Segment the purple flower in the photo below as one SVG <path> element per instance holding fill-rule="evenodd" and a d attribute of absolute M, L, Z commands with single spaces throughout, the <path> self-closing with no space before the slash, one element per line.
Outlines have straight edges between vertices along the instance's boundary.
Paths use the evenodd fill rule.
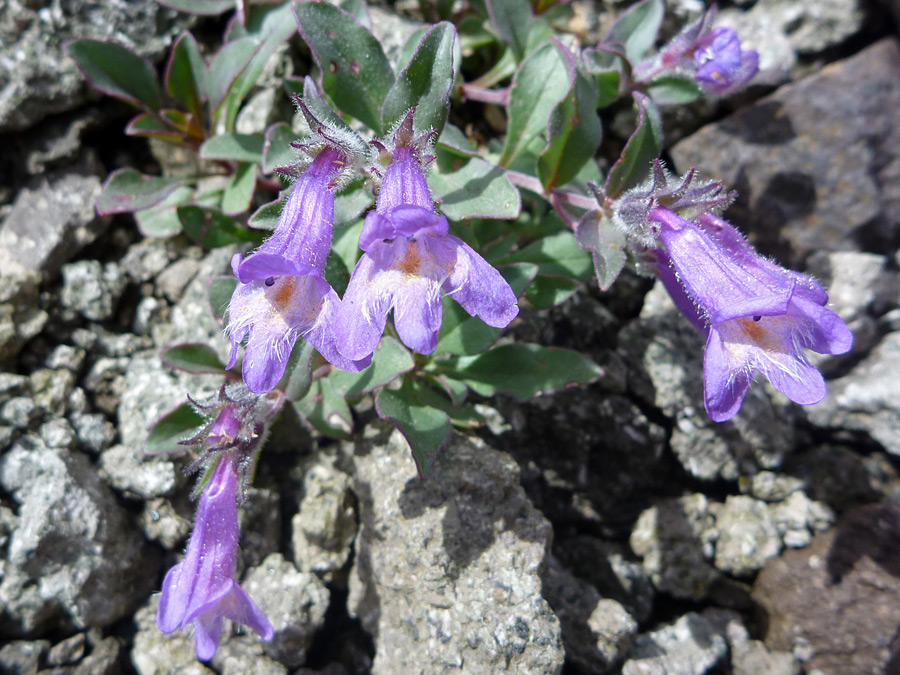
<path fill-rule="evenodd" d="M 337 348 L 337 339 L 331 325 L 339 299 L 322 274 L 331 244 L 334 214 L 334 184 L 345 168 L 346 159 L 339 149 L 327 145 L 297 180 L 281 214 L 273 235 L 253 254 L 245 259 L 237 253 L 232 260 L 232 269 L 239 282 L 229 305 L 229 333 L 232 347 L 228 367 L 232 367 L 236 360 L 238 346 L 249 333 L 242 370 L 244 380 L 251 391 L 261 393 L 271 390 L 281 379 L 292 349 L 298 337 L 303 336 L 329 361 L 338 367 L 356 372 L 368 365 L 368 361 L 346 359 Z"/>
<path fill-rule="evenodd" d="M 742 236 L 729 223 L 708 212 L 697 217 L 697 222 L 685 220 L 666 208 L 656 207 L 649 213 L 649 220 L 659 227 L 658 236 L 663 248 L 656 252 L 660 277 L 677 305 L 707 337 L 704 361 L 704 393 L 706 410 L 713 421 L 726 421 L 737 413 L 755 372 L 759 371 L 779 390 L 795 402 L 808 405 L 819 402 L 827 394 L 823 377 L 804 355 L 803 347 L 820 353 L 837 354 L 847 352 L 852 344 L 852 335 L 844 322 L 833 312 L 824 307 L 828 296 L 819 285 L 807 276 L 783 268 L 759 256 Z"/>
<path fill-rule="evenodd" d="M 720 96 L 744 87 L 756 73 L 758 68 L 758 53 L 753 50 L 742 50 L 740 40 L 732 28 L 720 27 L 701 36 L 694 49 L 694 59 L 696 66 L 695 79 L 704 91 Z"/>
<path fill-rule="evenodd" d="M 195 649 L 198 658 L 205 661 L 212 658 L 218 646 L 222 628 L 222 620 L 226 618 L 251 628 L 267 641 L 273 638 L 273 629 L 267 618 L 234 579 L 239 532 L 237 505 L 238 474 L 240 453 L 236 450 L 222 452 L 200 499 L 194 528 L 184 560 L 169 570 L 163 582 L 162 593 L 156 619 L 159 630 L 167 634 L 194 624 Z M 217 436 L 233 431 L 234 424 L 223 418 L 221 427 L 213 426 Z"/>
<path fill-rule="evenodd" d="M 419 141 L 399 142 L 384 176 L 375 211 L 367 215 L 359 241 L 360 248 L 365 252 L 354 270 L 343 300 L 338 320 L 342 341 L 339 347 L 347 358 L 358 359 L 369 356 L 376 347 L 384 329 L 388 313 L 393 307 L 395 327 L 402 341 L 413 350 L 425 354 L 435 351 L 442 318 L 441 291 L 450 295 L 472 316 L 478 316 L 491 327 L 506 327 L 518 313 L 515 294 L 502 276 L 467 244 L 448 233 L 448 221 L 435 212 L 419 157 Z M 396 140 L 411 131 L 411 114 L 394 135 Z"/>

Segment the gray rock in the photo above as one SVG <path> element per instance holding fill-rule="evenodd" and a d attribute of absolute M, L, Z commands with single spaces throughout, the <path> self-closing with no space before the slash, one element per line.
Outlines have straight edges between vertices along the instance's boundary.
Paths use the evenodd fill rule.
<path fill-rule="evenodd" d="M 148 336 L 152 334 L 154 326 L 169 322 L 171 315 L 169 306 L 163 301 L 151 296 L 147 296 L 140 300 L 134 314 L 132 329 L 136 335 Z"/>
<path fill-rule="evenodd" d="M 282 521 L 280 497 L 276 491 L 262 488 L 251 488 L 245 491 L 245 501 L 239 512 L 239 517 L 241 536 L 241 560 L 246 567 L 255 567 L 261 565 L 264 559 L 271 554 L 281 550 Z"/>
<path fill-rule="evenodd" d="M 127 496 L 148 499 L 167 495 L 172 492 L 176 484 L 176 470 L 171 460 L 163 457 L 145 457 L 143 451 L 130 446 L 116 445 L 103 452 L 100 457 L 100 467 L 103 475 L 113 488 Z"/>
<path fill-rule="evenodd" d="M 296 667 L 304 663 L 315 633 L 322 627 L 330 599 L 329 590 L 314 574 L 300 572 L 278 552 L 266 558 L 260 566 L 251 570 L 242 586 L 266 615 L 274 629 L 274 637 L 265 647 L 265 652 L 289 667 Z"/>
<path fill-rule="evenodd" d="M 147 604 L 135 614 L 134 621 L 137 628 L 131 652 L 131 662 L 139 675 L 171 675 L 177 673 L 181 675 L 213 675 L 214 671 L 208 668 L 196 658 L 193 641 L 188 632 L 178 631 L 167 635 L 160 632 L 154 620 L 158 609 L 160 594 L 153 594 Z"/>
<path fill-rule="evenodd" d="M 786 546 L 792 548 L 800 548 L 810 544 L 814 533 L 824 532 L 834 524 L 835 516 L 832 510 L 825 504 L 811 500 L 801 491 L 797 491 L 788 496 L 786 500 L 769 506 L 774 523 Z"/>
<path fill-rule="evenodd" d="M 864 237 L 868 250 L 890 250 L 900 222 L 900 99 L 900 48 L 895 40 L 885 39 L 796 83 L 788 85 L 719 122 L 707 126 L 672 147 L 672 155 L 680 172 L 699 165 L 706 175 L 722 179 L 729 188 L 738 188 L 739 198 L 726 215 L 767 254 L 777 254 L 780 261 L 799 269 L 807 255 L 816 250 L 857 250 L 859 237 Z"/>
<path fill-rule="evenodd" d="M 82 139 L 86 132 L 93 131 L 109 123 L 115 114 L 111 106 L 107 108 L 89 108 L 85 111 L 52 120 L 35 128 L 34 133 L 26 142 L 25 169 L 30 176 L 42 175 L 58 165 L 73 162 L 89 143 L 83 143 Z"/>
<path fill-rule="evenodd" d="M 764 673 L 768 675 L 800 675 L 801 669 L 799 662 L 790 652 L 769 650 L 761 640 L 749 640 L 742 644 L 732 647 L 732 666 L 734 675 L 758 675 Z"/>
<path fill-rule="evenodd" d="M 871 354 L 847 375 L 830 383 L 828 397 L 820 404 L 807 410 L 807 415 L 814 425 L 831 429 L 848 429 L 867 433 L 891 454 L 900 455 L 900 379 L 895 374 L 900 371 L 900 332 L 893 332 L 884 337 Z"/>
<path fill-rule="evenodd" d="M 172 550 L 187 538 L 192 526 L 192 520 L 190 515 L 184 516 L 176 510 L 170 501 L 160 498 L 147 500 L 140 518 L 140 523 L 145 535 L 149 540 L 158 542 L 168 550 Z"/>
<path fill-rule="evenodd" d="M 24 394 L 26 392 L 29 381 L 27 376 L 11 373 L 0 373 L 0 404 L 4 403 L 13 396 Z"/>
<path fill-rule="evenodd" d="M 46 446 L 53 449 L 70 449 L 76 444 L 76 435 L 74 430 L 68 420 L 64 418 L 55 418 L 41 425 L 38 431 L 39 435 Z"/>
<path fill-rule="evenodd" d="M 221 646 L 210 663 L 223 675 L 287 675 L 288 669 L 280 663 L 272 659 L 264 653 L 264 646 L 259 640 L 249 636 L 242 636 L 238 635 L 231 638 Z"/>
<path fill-rule="evenodd" d="M 752 82 L 769 85 L 779 85 L 787 81 L 796 68 L 797 56 L 795 48 L 785 31 L 779 17 L 769 12 L 742 11 L 735 8 L 725 8 L 719 14 L 716 21 L 716 26 L 726 26 L 737 30 L 743 48 L 756 50 L 759 55 L 759 71 Z"/>
<path fill-rule="evenodd" d="M 74 62 L 63 53 L 62 46 L 72 38 L 88 38 L 112 41 L 135 51 L 142 56 L 159 59 L 178 32 L 192 24 L 195 18 L 152 3 L 95 4 L 86 0 L 72 0 L 64 5 L 59 4 L 35 7 L 34 3 L 14 1 L 4 3 L 0 15 L 0 132 L 22 130 L 37 123 L 46 116 L 74 108 L 86 100 L 87 88 Z"/>
<path fill-rule="evenodd" d="M 29 641 L 14 640 L 4 645 L 0 650 L 0 672 L 27 675 L 38 672 L 40 664 L 48 650 L 50 644 L 47 640 Z"/>
<path fill-rule="evenodd" d="M 94 260 L 83 260 L 64 265 L 62 269 L 63 281 L 61 301 L 64 306 L 76 311 L 89 320 L 103 321 L 111 317 L 125 287 L 125 279 L 117 263 L 108 263 L 104 265 Z"/>
<path fill-rule="evenodd" d="M 390 61 L 396 66 L 401 51 L 408 38 L 417 30 L 423 26 L 422 22 L 413 21 L 379 6 L 372 5 L 368 9 L 371 25 L 371 31 L 378 41 Z"/>
<path fill-rule="evenodd" d="M 22 582 L 36 591 L 44 607 L 60 606 L 77 627 L 106 626 L 131 613 L 138 599 L 145 597 L 154 581 L 152 574 L 157 561 L 153 551 L 146 547 L 108 489 L 101 483 L 87 458 L 79 453 L 48 450 L 36 439 L 25 438 L 19 441 L 0 461 L 0 485 L 20 503 L 18 527 L 11 536 L 7 558 L 9 565 L 25 577 L 5 576 L 0 587 L 0 599 L 9 611 L 24 589 Z M 41 627 L 39 621 L 50 612 L 39 607 L 28 616 L 12 614 L 6 618 L 15 633 L 28 635 Z"/>
<path fill-rule="evenodd" d="M 93 401 L 96 407 L 108 414 L 114 414 L 118 406 L 126 385 L 124 376 L 124 372 L 129 365 L 130 361 L 127 357 L 100 357 L 92 366 L 83 381 L 83 387 L 93 395 Z"/>
<path fill-rule="evenodd" d="M 541 571 L 550 537 L 549 524 L 529 502 L 520 486 L 518 466 L 507 456 L 479 442 L 458 435 L 444 451 L 426 481 L 419 478 L 407 445 L 400 432 L 389 432 L 384 424 L 375 424 L 355 448 L 354 490 L 359 499 L 361 529 L 356 542 L 356 560 L 350 579 L 349 611 L 377 638 L 373 674 L 414 672 L 441 673 L 459 672 L 462 667 L 472 672 L 511 672 L 558 673 L 564 661 L 559 622 L 541 595 Z"/>
<path fill-rule="evenodd" d="M 659 408 L 675 421 L 670 443 L 675 455 L 688 473 L 702 480 L 736 480 L 743 474 L 751 474 L 762 468 L 771 469 L 779 466 L 793 447 L 795 434 L 792 416 L 784 398 L 779 393 L 771 397 L 761 382 L 751 386 L 738 414 L 726 423 L 714 423 L 706 415 L 703 400 L 703 363 L 704 341 L 694 327 L 678 312 L 661 283 L 657 283 L 647 296 L 640 318 L 626 326 L 619 340 L 625 359 L 632 367 L 632 387 L 638 395 Z"/>
<path fill-rule="evenodd" d="M 728 653 L 728 645 L 725 637 L 714 624 L 702 615 L 690 612 L 673 623 L 665 625 L 655 631 L 637 636 L 629 659 L 623 666 L 622 675 L 703 675 L 725 660 Z"/>
<path fill-rule="evenodd" d="M 54 666 L 62 666 L 71 664 L 80 660 L 84 654 L 86 643 L 86 637 L 85 633 L 76 633 L 75 635 L 56 644 L 51 648 L 47 656 L 47 665 Z"/>
<path fill-rule="evenodd" d="M 70 418 L 78 440 L 85 449 L 95 454 L 99 453 L 112 445 L 116 438 L 116 429 L 101 413 L 73 413 Z"/>
<path fill-rule="evenodd" d="M 153 279 L 169 265 L 170 261 L 178 255 L 173 245 L 169 240 L 151 239 L 143 239 L 129 247 L 121 263 L 130 279 L 136 283 L 144 283 Z"/>
<path fill-rule="evenodd" d="M 710 535 L 714 533 L 714 518 L 710 512 L 708 499 L 700 493 L 681 498 L 663 500 L 642 513 L 635 524 L 630 540 L 631 547 L 637 555 L 642 556 L 644 569 L 658 590 L 669 593 L 678 598 L 700 600 L 708 595 L 711 587 L 720 579 L 721 574 L 712 565 L 713 549 Z"/>
<path fill-rule="evenodd" d="M 803 489 L 803 481 L 793 476 L 777 474 L 769 471 L 762 471 L 750 477 L 742 477 L 739 483 L 741 491 L 754 498 L 769 502 L 777 502 L 785 500 L 793 493 Z"/>
<path fill-rule="evenodd" d="M 41 411 L 36 405 L 33 399 L 27 396 L 19 396 L 9 399 L 0 409 L 0 420 L 16 429 L 26 430 L 41 417 Z"/>
<path fill-rule="evenodd" d="M 66 369 L 55 369 L 43 368 L 32 372 L 29 378 L 33 398 L 36 406 L 46 414 L 59 415 L 65 413 L 65 407 L 74 388 L 76 379 L 75 373 Z"/>
<path fill-rule="evenodd" d="M 0 227 L 0 265 L 4 286 L 9 286 L 10 280 L 31 273 L 53 278 L 57 275 L 63 263 L 71 258 L 108 226 L 109 218 L 98 217 L 94 209 L 94 203 L 102 188 L 99 178 L 83 167 L 49 173 L 31 182 L 18 193 L 11 209 Z M 2 118 L 3 96 L 0 88 L 0 118 Z"/>
<path fill-rule="evenodd" d="M 91 652 L 73 668 L 72 675 L 117 675 L 122 672 L 121 656 L 122 652 L 122 646 L 118 638 L 112 636 L 104 639 L 99 639 L 99 636 L 92 637 L 93 631 L 88 631 L 88 640 L 91 645 Z"/>
<path fill-rule="evenodd" d="M 47 359 L 45 364 L 48 369 L 66 369 L 74 372 L 78 372 L 84 363 L 86 352 L 83 348 L 63 344 L 55 347 Z"/>
<path fill-rule="evenodd" d="M 180 299 L 186 287 L 197 274 L 200 265 L 199 261 L 189 258 L 183 258 L 175 261 L 159 274 L 156 279 L 156 288 L 158 293 L 164 296 L 174 303 Z"/>
<path fill-rule="evenodd" d="M 776 556 L 780 553 L 782 541 L 767 504 L 746 496 L 728 496 L 724 504 L 716 510 L 716 529 L 718 536 L 716 543 L 715 566 L 724 572 L 740 577 L 746 577 L 761 569 L 766 560 Z"/>
<path fill-rule="evenodd" d="M 37 273 L 26 270 L 13 261 L 6 265 L 0 262 L 0 362 L 13 359 L 27 342 L 41 332 L 49 317 L 48 313 L 38 307 L 38 285 L 41 277 Z M 5 228 L 0 228 L 0 246 L 2 241 Z M 0 261 L 4 258 L 0 248 Z"/>
<path fill-rule="evenodd" d="M 544 596 L 550 604 L 560 621 L 567 662 L 574 664 L 585 672 L 594 673 L 608 673 L 622 661 L 638 628 L 638 624 L 623 606 L 615 600 L 602 598 L 595 588 L 574 576 L 552 556 L 542 576 Z"/>
<path fill-rule="evenodd" d="M 291 520 L 293 556 L 300 571 L 314 572 L 329 581 L 334 572 L 342 568 L 349 558 L 351 546 L 358 530 L 350 477 L 335 467 L 333 461 L 317 461 L 305 472 L 303 485 L 304 495 L 298 512 Z"/>

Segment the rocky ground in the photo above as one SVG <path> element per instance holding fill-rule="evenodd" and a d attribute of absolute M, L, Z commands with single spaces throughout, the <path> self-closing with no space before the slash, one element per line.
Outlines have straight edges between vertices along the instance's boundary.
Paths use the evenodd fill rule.
<path fill-rule="evenodd" d="M 69 37 L 113 38 L 158 62 L 177 32 L 195 21 L 151 3 L 9 1 L 0 10 L 0 524 L 0 673 L 284 673 L 333 675 L 422 673 L 829 674 L 900 672 L 900 69 L 894 4 L 844 0 L 740 0 L 722 9 L 761 54 L 762 82 L 736 101 L 669 114 L 670 164 L 681 170 L 693 165 L 741 191 L 728 215 L 766 253 L 820 278 L 857 338 L 852 353 L 819 361 L 830 382 L 826 402 L 805 410 L 758 384 L 733 422 L 713 424 L 702 411 L 701 340 L 658 287 L 626 274 L 607 295 L 592 287 L 551 311 L 525 312 L 511 330 L 523 338 L 585 351 L 608 371 L 597 384 L 531 402 L 491 401 L 488 427 L 472 437 L 458 434 L 429 479 L 421 482 L 401 436 L 374 419 L 353 443 L 331 443 L 285 415 L 274 429 L 242 517 L 242 584 L 271 619 L 276 635 L 269 645 L 242 633 L 226 638 L 211 664 L 196 662 L 188 635 L 160 635 L 153 622 L 162 576 L 183 550 L 193 513 L 183 459 L 141 457 L 148 426 L 190 393 L 207 393 L 215 381 L 166 369 L 158 350 L 178 341 L 203 341 L 222 353 L 226 343 L 206 304 L 206 279 L 227 272 L 231 249 L 206 253 L 182 240 L 143 240 L 129 217 L 100 218 L 92 207 L 106 173 L 123 165 L 152 171 L 156 162 L 144 143 L 120 135 L 128 110 L 90 95 L 59 47 Z M 589 28 L 604 18 L 588 3 L 575 6 Z M 391 8 L 374 8 L 387 33 L 398 19 Z M 681 15 L 697 3 L 673 0 L 670 14 Z"/>

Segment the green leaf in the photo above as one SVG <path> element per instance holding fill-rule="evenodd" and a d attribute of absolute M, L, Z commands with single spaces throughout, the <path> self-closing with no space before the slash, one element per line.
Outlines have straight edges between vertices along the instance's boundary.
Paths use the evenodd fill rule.
<path fill-rule="evenodd" d="M 421 39 L 411 59 L 399 73 L 396 80 L 387 95 L 382 110 L 382 127 L 387 129 L 403 117 L 410 108 L 415 107 L 415 127 L 420 133 L 434 128 L 439 134 L 447 118 L 450 94 L 455 79 L 454 54 L 457 39 L 455 26 L 446 22 L 441 22 L 429 29 Z"/>
<path fill-rule="evenodd" d="M 208 298 L 213 315 L 218 319 L 223 318 L 230 302 L 232 296 L 237 285 L 237 279 L 232 276 L 218 276 L 210 279 L 208 287 Z"/>
<path fill-rule="evenodd" d="M 261 134 L 248 134 L 226 133 L 212 137 L 200 146 L 199 153 L 201 159 L 212 160 L 221 160 L 258 163 L 262 163 L 263 149 L 265 140 Z"/>
<path fill-rule="evenodd" d="M 570 350 L 544 347 L 536 344 L 517 343 L 498 346 L 481 355 L 459 358 L 455 364 L 442 365 L 441 370 L 463 381 L 474 391 L 483 396 L 492 396 L 502 392 L 524 401 L 539 395 L 555 392 L 574 385 L 592 382 L 603 374 L 602 369 L 585 356 Z"/>
<path fill-rule="evenodd" d="M 213 58 L 209 66 L 207 78 L 210 109 L 217 120 L 220 108 L 241 74 L 247 67 L 254 55 L 261 47 L 260 41 L 253 37 L 245 37 L 225 44 Z"/>
<path fill-rule="evenodd" d="M 190 202 L 195 190 L 188 186 L 180 186 L 160 203 L 152 207 L 134 212 L 134 216 L 139 230 L 144 237 L 168 238 L 179 234 L 182 230 L 181 223 L 177 216 L 177 207 Z"/>
<path fill-rule="evenodd" d="M 621 80 L 624 73 L 630 73 L 630 65 L 627 60 L 624 51 L 624 46 L 620 44 L 602 44 L 594 48 L 586 49 L 582 54 L 582 59 L 587 73 L 593 77 L 597 88 L 597 108 L 603 108 L 608 106 L 618 99 Z"/>
<path fill-rule="evenodd" d="M 435 200 L 441 203 L 441 210 L 450 219 L 459 220 L 476 217 L 510 219 L 518 217 L 521 207 L 521 197 L 502 169 L 478 157 L 472 157 L 465 166 L 450 174 L 444 174 L 434 170 L 427 178 Z"/>
<path fill-rule="evenodd" d="M 411 449 L 420 476 L 424 478 L 431 470 L 441 450 L 449 443 L 452 433 L 452 426 L 448 414 L 423 402 L 423 385 L 405 381 L 399 390 L 381 389 L 376 398 L 376 410 L 379 416 L 392 422 L 405 437 Z"/>
<path fill-rule="evenodd" d="M 627 142 L 619 158 L 609 172 L 604 190 L 606 195 L 614 199 L 627 190 L 644 182 L 649 175 L 652 161 L 660 156 L 663 145 L 663 136 L 661 119 L 658 110 L 649 97 L 634 91 L 633 95 L 639 114 L 637 127 Z"/>
<path fill-rule="evenodd" d="M 225 366 L 220 360 L 215 352 L 208 345 L 197 343 L 190 343 L 168 347 L 161 352 L 160 357 L 168 367 L 195 374 L 206 373 L 221 373 L 225 370 Z"/>
<path fill-rule="evenodd" d="M 609 219 L 605 217 L 598 211 L 592 211 L 585 214 L 579 222 L 576 229 L 576 237 L 578 245 L 583 249 L 591 252 L 596 276 L 601 290 L 605 291 L 609 289 L 624 267 L 626 260 L 626 239 L 624 233 Z"/>
<path fill-rule="evenodd" d="M 147 176 L 133 169 L 120 169 L 113 172 L 107 179 L 96 202 L 97 211 L 102 215 L 142 210 L 161 203 L 187 181 L 185 178 L 171 178 Z"/>
<path fill-rule="evenodd" d="M 289 144 L 297 139 L 297 135 L 287 123 L 281 122 L 269 127 L 266 132 L 262 155 L 262 165 L 264 173 L 270 174 L 278 168 L 294 164 L 299 158 L 297 150 Z"/>
<path fill-rule="evenodd" d="M 351 15 L 363 26 L 367 29 L 371 31 L 371 21 L 369 15 L 367 6 L 364 0 L 327 0 Z"/>
<path fill-rule="evenodd" d="M 253 54 L 245 67 L 239 73 L 224 99 L 225 119 L 225 128 L 229 131 L 233 130 L 235 121 L 242 101 L 257 82 L 267 62 L 283 42 L 296 32 L 296 24 L 293 19 L 291 2 L 287 1 L 278 6 L 256 6 L 251 8 L 247 14 L 245 26 L 233 21 L 228 37 L 229 41 L 250 37 L 255 39 L 261 46 Z"/>
<path fill-rule="evenodd" d="M 344 263 L 341 257 L 330 251 L 323 271 L 324 278 L 339 296 L 343 296 L 349 283 L 350 273 L 348 268 Z"/>
<path fill-rule="evenodd" d="M 235 8 L 235 0 L 156 0 L 162 5 L 191 14 L 209 16 L 218 15 Z"/>
<path fill-rule="evenodd" d="M 361 219 L 353 223 L 343 227 L 336 228 L 334 232 L 332 247 L 332 252 L 340 257 L 348 270 L 353 270 L 355 267 L 361 251 L 358 247 L 358 240 L 365 220 Z"/>
<path fill-rule="evenodd" d="M 175 143 L 181 143 L 184 139 L 184 135 L 161 119 L 154 114 L 146 113 L 142 113 L 131 119 L 125 129 L 125 134 L 131 136 L 159 138 L 160 139 Z"/>
<path fill-rule="evenodd" d="M 469 138 L 457 127 L 451 124 L 446 124 L 437 140 L 436 144 L 439 150 L 444 149 L 459 157 L 467 158 L 477 155 L 477 149 Z"/>
<path fill-rule="evenodd" d="M 155 111 L 161 106 L 159 86 L 155 69 L 147 60 L 143 59 L 124 47 L 113 43 L 91 40 L 74 40 L 64 45 L 68 54 L 75 62 L 91 86 L 106 94 L 126 101 L 134 105 L 144 104 Z"/>
<path fill-rule="evenodd" d="M 333 370 L 328 377 L 331 381 L 336 392 L 349 399 L 356 399 L 380 386 L 386 385 L 401 375 L 413 369 L 415 365 L 414 359 L 408 350 L 396 340 L 389 336 L 384 336 L 374 352 L 371 366 L 359 373 L 353 373 L 341 370 Z"/>
<path fill-rule="evenodd" d="M 541 275 L 566 276 L 580 280 L 588 279 L 592 270 L 590 256 L 578 246 L 574 234 L 570 231 L 563 231 L 539 239 L 517 252 L 500 260 L 495 264 L 505 264 L 517 262 L 525 262 L 538 264 Z"/>
<path fill-rule="evenodd" d="M 353 430 L 352 414 L 344 398 L 335 392 L 329 378 L 323 378 L 312 383 L 310 390 L 306 397 L 294 403 L 299 413 L 309 421 L 320 432 L 329 436 L 340 439 L 348 439 Z"/>
<path fill-rule="evenodd" d="M 295 12 L 301 35 L 311 50 L 314 58 L 321 71 L 322 87 L 339 108 L 352 115 L 378 133 L 383 132 L 381 111 L 383 103 L 394 81 L 393 71 L 377 40 L 351 15 L 330 4 L 314 2 L 303 2 L 294 6 Z"/>
<path fill-rule="evenodd" d="M 525 292 L 525 297 L 535 309 L 546 309 L 560 304 L 572 296 L 579 287 L 579 283 L 567 277 L 539 275 Z"/>
<path fill-rule="evenodd" d="M 260 243 L 262 237 L 258 231 L 251 231 L 239 227 L 235 221 L 219 211 L 212 209 L 189 205 L 178 207 L 178 216 L 186 233 L 199 243 L 206 248 L 215 248 L 245 242 Z"/>
<path fill-rule="evenodd" d="M 252 214 L 248 220 L 248 227 L 260 230 L 274 230 L 277 224 L 287 199 L 289 192 L 285 190 L 277 199 L 260 207 Z"/>
<path fill-rule="evenodd" d="M 518 62 L 527 52 L 528 37 L 534 19 L 531 6 L 528 0 L 485 0 L 485 4 L 488 14 L 491 26 L 501 41 L 510 46 L 514 53 Z"/>
<path fill-rule="evenodd" d="M 362 180 L 350 184 L 335 196 L 335 210 L 334 221 L 335 225 L 341 225 L 356 220 L 373 202 L 373 195 Z"/>
<path fill-rule="evenodd" d="M 196 411 L 191 405 L 184 403 L 158 420 L 151 430 L 146 440 L 145 453 L 151 455 L 180 452 L 184 452 L 185 447 L 178 443 L 191 437 L 207 422 L 207 418 Z"/>
<path fill-rule="evenodd" d="M 538 175 L 546 191 L 569 182 L 576 176 L 583 165 L 592 158 L 600 143 L 602 132 L 600 120 L 596 113 L 597 92 L 595 83 L 580 71 L 576 71 L 574 59 L 565 47 L 561 46 L 570 64 L 569 75 L 572 82 L 572 89 L 553 111 L 548 124 L 548 143 L 538 160 Z"/>
<path fill-rule="evenodd" d="M 633 65 L 644 58 L 655 43 L 663 19 L 665 7 L 664 0 L 644 0 L 629 7 L 615 23 L 611 28 L 603 42 L 619 42 L 624 44 L 627 58 Z"/>
<path fill-rule="evenodd" d="M 232 215 L 245 212 L 249 209 L 256 185 L 256 163 L 242 162 L 236 168 L 229 180 L 222 197 L 222 211 L 226 214 Z"/>
<path fill-rule="evenodd" d="M 188 31 L 180 35 L 172 49 L 165 73 L 165 81 L 166 89 L 170 96 L 184 104 L 195 118 L 202 119 L 202 103 L 207 99 L 207 79 L 206 68 L 195 39 Z"/>
<path fill-rule="evenodd" d="M 515 75 L 509 92 L 507 136 L 499 162 L 503 166 L 510 166 L 534 139 L 545 132 L 552 112 L 570 90 L 569 61 L 559 42 L 548 42 L 523 60 Z"/>
<path fill-rule="evenodd" d="M 703 92 L 694 79 L 676 75 L 656 77 L 646 86 L 645 91 L 657 105 L 662 106 L 684 105 L 693 101 L 702 96 Z"/>

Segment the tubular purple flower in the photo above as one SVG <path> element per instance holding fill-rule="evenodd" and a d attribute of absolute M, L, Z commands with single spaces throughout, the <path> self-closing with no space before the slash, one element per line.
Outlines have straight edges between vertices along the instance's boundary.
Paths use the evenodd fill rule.
<path fill-rule="evenodd" d="M 169 633 L 193 624 L 196 654 L 200 660 L 207 661 L 215 655 L 221 635 L 222 620 L 226 618 L 251 628 L 267 641 L 273 638 L 273 628 L 263 613 L 234 579 L 239 531 L 236 499 L 239 482 L 239 450 L 223 451 L 199 500 L 194 529 L 183 561 L 170 569 L 164 580 L 156 621 L 160 632 Z M 223 419 L 223 429 L 230 429 L 234 425 Z"/>
<path fill-rule="evenodd" d="M 706 410 L 713 421 L 726 421 L 737 413 L 755 372 L 759 371 L 779 390 L 794 402 L 807 405 L 821 401 L 826 393 L 823 376 L 806 359 L 803 348 L 827 354 L 846 353 L 852 345 L 852 335 L 844 322 L 833 312 L 825 307 L 827 295 L 819 285 L 807 276 L 783 268 L 759 256 L 733 226 L 710 212 L 699 216 L 696 223 L 682 218 L 666 208 L 658 207 L 649 212 L 649 220 L 659 227 L 658 237 L 663 248 L 656 252 L 659 276 L 678 306 L 707 337 L 704 361 L 704 393 Z"/>
<path fill-rule="evenodd" d="M 507 282 L 491 265 L 460 239 L 449 234 L 447 218 L 435 212 L 414 140 L 409 144 L 398 143 L 385 174 L 375 210 L 367 215 L 358 245 L 364 252 L 352 274 L 336 324 L 343 339 L 339 347 L 348 359 L 361 359 L 371 355 L 383 333 L 388 313 L 393 309 L 395 326 L 402 341 L 413 350 L 425 354 L 435 351 L 442 318 L 441 290 L 451 296 L 472 316 L 478 316 L 491 327 L 506 327 L 518 313 L 515 295 Z M 406 121 L 411 132 L 411 115 Z M 405 130 L 402 124 L 395 138 Z"/>
<path fill-rule="evenodd" d="M 356 372 L 368 365 L 368 360 L 355 361 L 345 358 L 336 347 L 337 339 L 330 324 L 340 300 L 322 275 L 331 244 L 334 215 L 334 183 L 344 170 L 346 159 L 339 149 L 326 145 L 297 180 L 280 216 L 273 235 L 253 254 L 244 259 L 237 253 L 232 260 L 232 269 L 239 282 L 228 308 L 228 330 L 232 346 L 228 367 L 232 367 L 236 361 L 238 346 L 249 333 L 242 370 L 244 380 L 251 392 L 262 393 L 274 388 L 282 376 L 292 349 L 298 337 L 303 336 L 329 361 L 340 368 Z"/>

